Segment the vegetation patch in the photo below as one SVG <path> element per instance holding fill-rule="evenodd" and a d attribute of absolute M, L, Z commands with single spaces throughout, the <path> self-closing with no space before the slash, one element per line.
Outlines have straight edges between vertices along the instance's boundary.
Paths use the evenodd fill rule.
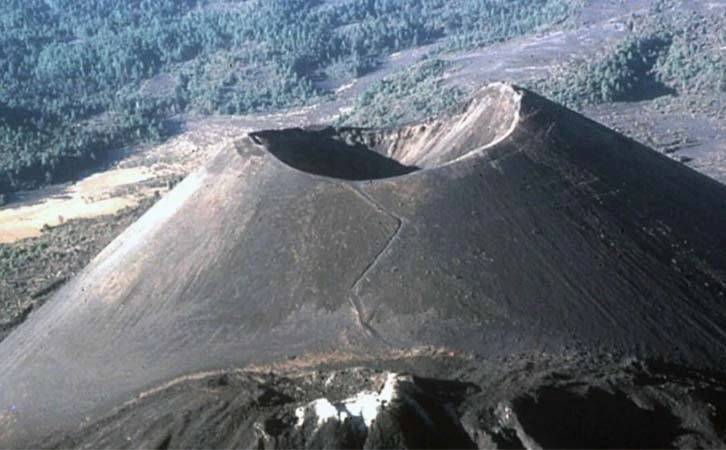
<path fill-rule="evenodd" d="M 574 14 L 570 0 L 466 0 L 454 2 L 442 0 L 132 0 L 121 2 L 106 0 L 6 0 L 0 6 L 0 193 L 62 180 L 102 158 L 105 150 L 134 142 L 161 140 L 173 131 L 169 119 L 188 112 L 207 114 L 240 114 L 305 104 L 333 94 L 320 87 L 323 79 L 357 77 L 376 68 L 386 54 L 427 43 L 439 42 L 447 49 L 469 48 L 539 30 L 557 23 Z"/>
<path fill-rule="evenodd" d="M 460 102 L 467 91 L 459 87 L 447 86 L 442 78 L 446 67 L 446 62 L 437 59 L 423 62 L 414 68 L 394 74 L 375 83 L 368 89 L 358 96 L 352 111 L 341 116 L 338 120 L 340 125 L 369 127 L 380 126 L 391 126 L 410 122 L 434 115 L 445 109 L 452 107 Z"/>
<path fill-rule="evenodd" d="M 726 103 L 721 104 L 726 93 L 726 59 L 723 52 L 726 47 L 726 16 L 720 15 L 707 16 L 693 11 L 685 13 L 674 13 L 667 2 L 655 1 L 648 15 L 629 18 L 627 25 L 632 33 L 628 38 L 603 52 L 592 57 L 573 60 L 557 68 L 546 79 L 534 80 L 529 83 L 529 87 L 556 101 L 576 109 L 609 102 L 649 100 L 664 95 L 676 95 L 687 109 L 691 109 L 706 106 L 718 115 L 724 115 Z"/>
<path fill-rule="evenodd" d="M 655 63 L 667 50 L 670 44 L 668 37 L 659 34 L 639 37 L 629 38 L 612 49 L 591 59 L 578 60 L 571 65 L 556 70 L 553 76 L 535 82 L 532 87 L 553 100 L 571 107 L 579 108 L 585 105 L 619 101 L 631 101 L 644 100 L 671 93 L 672 89 L 660 82 L 654 68 Z"/>

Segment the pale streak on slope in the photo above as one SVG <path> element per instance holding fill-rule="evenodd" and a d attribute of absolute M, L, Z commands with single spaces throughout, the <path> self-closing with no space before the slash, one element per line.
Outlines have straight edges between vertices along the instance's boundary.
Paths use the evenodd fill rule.
<path fill-rule="evenodd" d="M 387 156 L 405 165 L 414 166 L 424 169 L 447 166 L 457 161 L 479 154 L 508 138 L 516 128 L 520 121 L 520 101 L 523 94 L 515 88 L 504 83 L 495 83 L 484 88 L 471 100 L 466 110 L 451 117 L 437 118 L 423 123 L 407 126 L 391 133 L 384 134 L 383 141 Z M 454 149 L 467 151 L 459 155 Z"/>
<path fill-rule="evenodd" d="M 82 272 L 72 284 L 84 286 L 99 282 L 112 284 L 118 277 L 118 263 L 132 253 L 143 255 L 145 245 L 150 244 L 149 239 L 166 226 L 168 220 L 176 214 L 198 190 L 202 188 L 209 175 L 204 167 L 188 176 L 138 220 L 128 228 L 95 257 L 89 265 L 94 270 Z M 84 306 L 83 302 L 75 302 L 67 300 L 62 302 L 53 302 L 45 305 L 38 318 L 41 322 L 40 326 L 49 334 L 57 326 L 62 323 L 65 316 Z M 24 346 L 20 345 L 11 346 L 14 350 L 5 361 L 0 371 L 0 379 L 5 372 L 33 353 L 28 351 L 41 343 L 45 336 L 38 336 L 30 342 L 25 344 L 29 346 L 23 350 Z M 123 278 L 139 277 L 142 264 L 141 258 L 137 258 L 133 267 L 126 266 L 123 274 Z M 10 343 L 16 336 L 12 333 L 6 340 Z"/>
<path fill-rule="evenodd" d="M 486 150 L 496 146 L 512 135 L 520 122 L 521 117 L 520 112 L 522 93 L 516 91 L 508 85 L 500 84 L 498 86 L 500 90 L 510 90 L 512 91 L 514 103 L 516 107 L 512 113 L 511 122 L 507 130 L 492 141 L 480 147 L 476 148 L 457 158 L 449 163 L 453 163 L 465 159 L 477 156 L 483 156 Z M 479 119 L 480 115 L 470 114 L 473 116 L 475 121 Z M 485 113 L 487 111 L 475 111 L 479 114 Z M 471 127 L 473 123 L 468 123 L 464 125 Z"/>

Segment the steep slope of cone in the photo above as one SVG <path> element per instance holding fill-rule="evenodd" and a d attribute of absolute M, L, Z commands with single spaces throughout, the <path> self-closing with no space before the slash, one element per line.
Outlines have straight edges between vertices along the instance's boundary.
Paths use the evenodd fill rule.
<path fill-rule="evenodd" d="M 0 445 L 21 446 L 54 432 L 68 432 L 143 393 L 155 392 L 167 382 L 201 372 L 274 363 L 303 355 L 311 362 L 358 361 L 361 357 L 387 359 L 433 347 L 494 358 L 520 352 L 603 351 L 682 362 L 705 369 L 723 370 L 726 366 L 726 187 L 535 94 L 501 84 L 490 86 L 452 115 L 393 130 L 323 129 L 265 131 L 251 134 L 188 178 L 99 255 L 87 268 L 0 345 Z"/>

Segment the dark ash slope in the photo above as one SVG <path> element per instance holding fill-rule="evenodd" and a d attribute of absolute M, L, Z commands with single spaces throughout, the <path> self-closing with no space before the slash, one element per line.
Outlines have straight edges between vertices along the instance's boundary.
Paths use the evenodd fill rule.
<path fill-rule="evenodd" d="M 359 365 L 361 356 L 386 361 L 435 347 L 451 354 L 493 358 L 522 353 L 605 352 L 684 364 L 706 371 L 726 369 L 726 187 L 609 130 L 529 92 L 499 84 L 488 87 L 455 114 L 394 130 L 326 129 L 255 132 L 193 174 L 99 255 L 88 268 L 0 344 L 0 445 L 22 446 L 52 434 L 59 437 L 97 420 L 136 395 L 172 379 L 200 372 L 276 363 L 304 355 L 310 367 L 336 360 Z M 516 405 L 523 411 L 537 410 L 524 400 Z"/>

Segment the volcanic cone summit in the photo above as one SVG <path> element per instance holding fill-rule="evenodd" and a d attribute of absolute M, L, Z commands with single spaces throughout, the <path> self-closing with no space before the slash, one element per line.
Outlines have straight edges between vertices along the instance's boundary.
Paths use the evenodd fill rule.
<path fill-rule="evenodd" d="M 606 353 L 675 362 L 706 370 L 726 370 L 726 187 L 652 150 L 530 92 L 504 84 L 494 84 L 448 115 L 394 129 L 319 128 L 258 131 L 216 155 L 207 165 L 191 175 L 102 252 L 88 267 L 0 344 L 0 408 L 0 433 L 2 446 L 22 446 L 54 433 L 69 433 L 132 400 L 150 396 L 177 381 L 232 368 L 243 370 L 383 361 L 425 354 L 468 355 L 472 358 L 497 358 L 519 354 Z M 431 400 L 412 387 L 422 405 Z M 421 379 L 405 386 L 422 386 Z"/>

